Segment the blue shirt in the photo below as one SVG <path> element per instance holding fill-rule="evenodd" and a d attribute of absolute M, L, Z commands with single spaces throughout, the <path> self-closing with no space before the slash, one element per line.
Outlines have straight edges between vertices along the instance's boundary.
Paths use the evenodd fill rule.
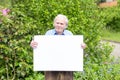
<path fill-rule="evenodd" d="M 46 35 L 57 35 L 56 31 L 54 30 L 56 29 L 50 29 L 52 30 L 48 30 L 45 34 Z M 72 32 L 68 30 L 63 30 L 65 31 L 61 34 L 64 35 L 73 35 Z"/>

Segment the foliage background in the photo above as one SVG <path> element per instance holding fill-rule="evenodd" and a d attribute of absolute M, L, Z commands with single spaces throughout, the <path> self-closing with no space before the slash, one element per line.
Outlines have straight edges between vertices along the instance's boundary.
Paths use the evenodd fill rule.
<path fill-rule="evenodd" d="M 54 17 L 58 14 L 63 14 L 67 16 L 69 20 L 69 25 L 68 29 L 74 33 L 76 35 L 84 35 L 84 41 L 87 45 L 87 48 L 85 49 L 84 58 L 84 72 L 75 72 L 74 76 L 75 80 L 83 79 L 84 80 L 102 80 L 100 79 L 105 80 L 111 79 L 116 80 L 120 79 L 119 74 L 120 76 L 120 70 L 119 68 L 120 64 L 112 65 L 111 64 L 110 52 L 112 51 L 112 47 L 110 47 L 108 43 L 100 43 L 101 39 L 101 34 L 100 30 L 106 26 L 114 17 L 118 18 L 119 16 L 117 11 L 119 11 L 119 6 L 111 8 L 102 9 L 97 6 L 96 4 L 96 0 L 59 0 L 61 1 L 55 0 L 47 0 L 49 1 L 41 0 L 11 0 L 11 7 L 9 7 L 11 11 L 10 11 L 9 15 L 5 16 L 3 16 L 1 12 L 0 15 L 0 21 L 1 19 L 0 27 L 0 61 L 1 59 L 0 66 L 0 79 L 3 80 L 36 80 L 41 79 L 39 80 L 44 80 L 44 73 L 42 72 L 34 72 L 33 69 L 33 61 L 32 63 L 33 58 L 32 49 L 30 46 L 30 42 L 33 36 L 38 34 L 40 35 L 44 35 L 46 31 L 53 28 L 53 21 Z"/>

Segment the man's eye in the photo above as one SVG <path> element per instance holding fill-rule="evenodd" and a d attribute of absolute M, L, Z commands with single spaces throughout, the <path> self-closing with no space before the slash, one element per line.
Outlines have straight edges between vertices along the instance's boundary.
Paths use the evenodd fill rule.
<path fill-rule="evenodd" d="M 63 23 L 60 24 L 63 25 Z"/>
<path fill-rule="evenodd" d="M 58 22 L 55 24 L 60 24 Z"/>

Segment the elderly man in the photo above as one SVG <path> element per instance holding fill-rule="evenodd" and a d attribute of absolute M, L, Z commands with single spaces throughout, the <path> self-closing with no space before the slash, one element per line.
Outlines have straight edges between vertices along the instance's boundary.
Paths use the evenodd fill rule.
<path fill-rule="evenodd" d="M 53 27 L 54 25 L 54 29 L 48 30 L 45 35 L 73 35 L 72 32 L 71 32 L 68 30 L 65 29 L 68 27 L 68 18 L 64 15 L 60 14 L 55 17 Z M 45 80 L 73 80 L 73 72 L 71 71 L 46 71 L 45 74 Z M 31 45 L 30 43 L 31 47 L 35 48 L 36 46 L 37 48 L 37 43 L 33 41 L 31 41 Z M 84 48 L 85 48 L 85 44 L 80 45 Z"/>
<path fill-rule="evenodd" d="M 66 16 L 60 14 L 56 16 L 54 20 L 54 24 L 53 24 L 55 28 L 55 29 L 50 30 L 46 32 L 46 35 L 74 35 L 69 31 L 65 29 L 68 27 L 68 20 Z"/>

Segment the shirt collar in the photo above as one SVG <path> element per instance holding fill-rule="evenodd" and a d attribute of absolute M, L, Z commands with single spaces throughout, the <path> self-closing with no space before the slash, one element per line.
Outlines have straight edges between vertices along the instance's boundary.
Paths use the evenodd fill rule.
<path fill-rule="evenodd" d="M 56 31 L 56 29 L 54 35 L 58 35 Z M 63 30 L 63 33 L 60 35 L 65 35 Z"/>

